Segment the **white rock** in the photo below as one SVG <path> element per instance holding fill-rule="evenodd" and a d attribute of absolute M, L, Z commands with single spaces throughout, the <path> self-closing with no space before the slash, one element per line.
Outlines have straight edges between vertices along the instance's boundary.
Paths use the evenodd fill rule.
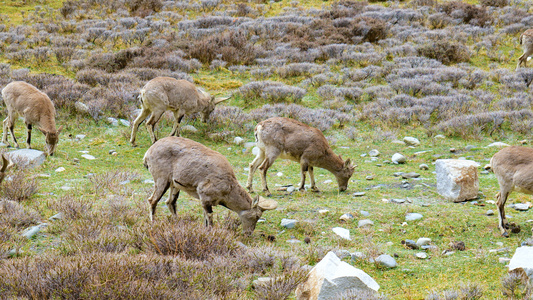
<path fill-rule="evenodd" d="M 310 272 L 306 281 L 298 286 L 295 292 L 297 299 L 305 299 L 322 300 L 335 299 L 339 294 L 352 289 L 371 291 L 378 291 L 379 287 L 378 283 L 371 277 L 363 271 L 354 267 L 347 263 L 340 260 L 333 252 L 329 252 Z"/>
<path fill-rule="evenodd" d="M 362 219 L 364 220 L 359 220 L 358 225 L 359 228 L 367 226 L 373 226 L 374 224 L 375 223 L 371 220 L 367 219 Z"/>
<path fill-rule="evenodd" d="M 85 138 L 87 136 L 83 134 L 79 134 L 75 136 L 76 141 L 77 140 L 81 140 Z"/>
<path fill-rule="evenodd" d="M 349 213 L 347 213 L 343 214 L 340 218 L 340 220 L 347 221 L 351 220 L 355 217 L 353 215 Z"/>
<path fill-rule="evenodd" d="M 510 146 L 511 145 L 501 142 L 495 142 L 490 144 L 486 147 L 494 147 L 501 148 Z"/>
<path fill-rule="evenodd" d="M 391 159 L 393 163 L 398 164 L 402 164 L 406 162 L 406 160 L 405 156 L 399 153 L 395 153 L 392 157 Z"/>
<path fill-rule="evenodd" d="M 252 150 L 252 154 L 257 156 L 259 153 L 260 149 L 258 147 L 254 146 Z"/>
<path fill-rule="evenodd" d="M 235 137 L 233 141 L 235 143 L 233 144 L 240 145 L 244 142 L 244 139 L 240 137 Z"/>
<path fill-rule="evenodd" d="M 294 219 L 282 219 L 280 225 L 285 228 L 290 229 L 294 228 L 296 224 L 298 221 Z"/>
<path fill-rule="evenodd" d="M 281 177 L 283 176 L 283 173 L 282 172 L 278 172 L 277 174 L 276 172 L 276 176 Z"/>
<path fill-rule="evenodd" d="M 431 239 L 429 238 L 419 238 L 416 243 L 419 247 L 423 246 L 428 245 L 431 243 Z"/>
<path fill-rule="evenodd" d="M 97 159 L 93 156 L 88 154 L 84 154 L 80 156 L 84 158 L 86 159 L 91 160 Z"/>
<path fill-rule="evenodd" d="M 87 105 L 81 102 L 77 101 L 74 106 L 75 106 L 76 111 L 80 113 L 88 113 L 89 111 L 89 109 Z"/>
<path fill-rule="evenodd" d="M 123 119 L 119 119 L 119 121 L 123 126 L 130 127 L 131 123 L 127 120 Z"/>
<path fill-rule="evenodd" d="M 64 167 L 60 167 L 56 169 L 55 172 L 62 172 L 66 170 Z"/>
<path fill-rule="evenodd" d="M 533 281 L 533 247 L 529 246 L 524 246 L 517 248 L 509 264 L 509 272 L 515 271 L 523 270 L 528 277 L 529 277 L 530 281 Z"/>
<path fill-rule="evenodd" d="M 441 134 L 437 135 L 433 138 L 436 139 L 445 139 L 445 136 Z"/>
<path fill-rule="evenodd" d="M 478 198 L 479 186 L 478 169 L 479 165 L 477 162 L 469 160 L 447 159 L 438 159 L 435 164 L 436 175 L 437 179 L 437 192 L 446 199 L 455 202 L 461 202 L 465 200 Z"/>
<path fill-rule="evenodd" d="M 41 229 L 46 227 L 48 225 L 45 223 L 41 223 L 41 224 L 31 227 L 25 230 L 22 234 L 22 236 L 28 239 L 30 239 L 36 235 Z"/>
<path fill-rule="evenodd" d="M 326 209 L 322 209 L 318 211 L 319 213 L 323 215 L 328 213 L 330 211 Z"/>
<path fill-rule="evenodd" d="M 386 254 L 382 254 L 375 259 L 375 262 L 379 264 L 388 268 L 394 268 L 397 266 L 397 262 L 395 260 L 392 256 Z"/>
<path fill-rule="evenodd" d="M 336 234 L 342 238 L 347 240 L 351 240 L 350 234 L 349 230 L 341 227 L 335 227 L 331 230 Z"/>
<path fill-rule="evenodd" d="M 426 164 L 420 164 L 419 167 L 420 170 L 428 170 L 429 168 L 430 167 Z"/>
<path fill-rule="evenodd" d="M 406 221 L 413 221 L 418 220 L 423 218 L 423 215 L 422 215 L 418 213 L 407 213 L 406 216 Z"/>
<path fill-rule="evenodd" d="M 116 118 L 108 117 L 107 119 L 108 123 L 109 123 L 113 126 L 118 126 L 118 120 Z"/>
<path fill-rule="evenodd" d="M 183 125 L 185 126 L 180 126 L 180 131 L 185 132 L 190 132 L 194 133 L 198 132 L 198 129 L 195 127 L 191 125 Z"/>
<path fill-rule="evenodd" d="M 146 179 L 142 182 L 145 184 L 155 184 L 155 181 L 151 179 Z"/>
<path fill-rule="evenodd" d="M 331 183 L 334 181 L 327 179 L 329 180 L 326 180 L 322 183 L 327 184 Z"/>
<path fill-rule="evenodd" d="M 41 151 L 33 149 L 21 149 L 9 152 L 8 153 L 9 159 L 13 161 L 13 163 L 22 168 L 34 168 L 43 164 L 46 158 L 46 154 Z"/>
<path fill-rule="evenodd" d="M 527 211 L 530 207 L 530 205 L 526 203 L 517 203 L 513 205 L 513 208 L 520 211 Z"/>
<path fill-rule="evenodd" d="M 416 257 L 420 259 L 425 259 L 429 256 L 427 254 L 423 252 L 418 252 L 420 253 L 416 253 Z"/>
<path fill-rule="evenodd" d="M 377 149 L 374 149 L 370 151 L 369 150 L 368 155 L 371 157 L 377 157 L 381 154 L 380 153 Z"/>
<path fill-rule="evenodd" d="M 291 186 L 287 187 L 287 192 L 290 193 L 294 192 L 295 191 L 295 187 L 294 186 Z"/>
<path fill-rule="evenodd" d="M 420 141 L 416 138 L 412 137 L 404 137 L 403 141 L 404 141 L 406 145 L 411 146 L 418 146 L 420 145 Z"/>

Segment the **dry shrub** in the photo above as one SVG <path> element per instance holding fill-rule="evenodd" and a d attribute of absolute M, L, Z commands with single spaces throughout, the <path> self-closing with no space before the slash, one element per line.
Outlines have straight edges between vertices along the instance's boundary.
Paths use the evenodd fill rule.
<path fill-rule="evenodd" d="M 256 285 L 254 292 L 258 299 L 273 300 L 284 299 L 288 299 L 292 292 L 307 276 L 307 272 L 302 269 L 295 269 L 288 272 L 272 272 L 269 276 L 271 280 L 262 284 Z"/>
<path fill-rule="evenodd" d="M 142 48 L 130 48 L 128 49 L 121 50 L 115 53 L 100 53 L 93 56 L 89 57 L 85 63 L 87 68 L 91 68 L 100 69 L 105 71 L 111 73 L 124 69 L 135 57 L 142 55 Z"/>
<path fill-rule="evenodd" d="M 461 44 L 454 42 L 443 40 L 436 40 L 438 41 L 433 41 L 425 45 L 418 47 L 417 52 L 418 50 L 419 55 L 438 60 L 445 64 L 450 64 L 462 62 L 469 62 L 470 58 L 470 53 L 467 47 Z"/>
<path fill-rule="evenodd" d="M 126 6 L 132 15 L 137 15 L 143 18 L 155 12 L 159 12 L 163 6 L 162 0 L 126 0 L 125 3 Z"/>
<path fill-rule="evenodd" d="M 127 185 L 129 182 L 140 178 L 139 173 L 130 171 L 110 171 L 105 173 L 99 174 L 95 174 L 89 178 L 89 180 L 93 186 L 96 195 L 102 195 L 108 192 L 119 194 L 124 194 L 124 191 L 128 191 Z"/>
<path fill-rule="evenodd" d="M 523 270 L 519 271 L 515 270 L 502 277 L 501 282 L 502 286 L 501 288 L 503 296 L 507 297 L 507 299 L 530 299 L 533 295 L 533 288 L 531 284 L 527 275 Z"/>
<path fill-rule="evenodd" d="M 336 296 L 335 300 L 386 300 L 389 298 L 385 295 L 381 295 L 371 290 L 367 289 L 350 289 Z"/>
<path fill-rule="evenodd" d="M 168 226 L 168 221 L 160 222 L 155 222 L 153 226 L 147 230 L 147 234 L 149 238 L 145 243 L 147 251 L 163 255 L 171 255 L 193 260 L 205 260 L 213 256 L 231 256 L 235 255 L 240 251 L 235 239 L 236 237 L 235 233 L 218 227 L 208 228 L 199 220 L 179 218 L 172 222 L 172 226 Z"/>
<path fill-rule="evenodd" d="M 220 59 L 228 63 L 228 65 L 245 64 L 252 64 L 257 56 L 255 46 L 248 41 L 247 34 L 241 31 L 226 31 L 219 35 L 212 35 L 190 43 L 185 50 L 192 58 L 195 58 L 204 63 L 210 64 L 214 59 Z"/>
<path fill-rule="evenodd" d="M 68 195 L 61 198 L 57 201 L 50 203 L 51 208 L 57 211 L 62 213 L 64 220 L 76 220 L 81 218 L 87 215 L 92 211 L 94 203 L 92 200 L 86 198 L 78 197 L 73 197 Z"/>
<path fill-rule="evenodd" d="M 38 224 L 40 220 L 40 217 L 38 213 L 28 208 L 26 208 L 19 203 L 15 201 L 5 200 L 0 200 L 0 226 L 7 226 L 17 228 L 23 228 L 32 225 Z"/>
<path fill-rule="evenodd" d="M 492 22 L 492 17 L 487 13 L 486 6 L 478 7 L 471 4 L 458 1 L 452 1 L 450 2 L 445 2 L 439 6 L 439 10 L 440 10 L 451 16 L 454 11 L 460 11 L 462 20 L 465 24 L 469 24 L 480 26 L 482 27 L 487 26 Z"/>
<path fill-rule="evenodd" d="M 38 183 L 35 178 L 30 177 L 30 176 L 25 169 L 20 168 L 13 170 L 9 176 L 2 182 L 2 187 L 3 197 L 7 199 L 17 201 L 22 201 L 28 199 L 37 192 L 39 187 Z"/>
<path fill-rule="evenodd" d="M 508 5 L 509 5 L 509 0 L 480 0 L 480 4 L 484 6 L 489 6 L 502 8 Z"/>

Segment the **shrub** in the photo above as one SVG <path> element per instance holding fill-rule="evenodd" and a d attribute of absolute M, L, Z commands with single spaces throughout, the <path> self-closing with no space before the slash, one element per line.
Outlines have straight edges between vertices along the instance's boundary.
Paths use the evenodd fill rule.
<path fill-rule="evenodd" d="M 78 82 L 92 86 L 101 85 L 106 86 L 109 82 L 110 78 L 109 74 L 108 74 L 103 71 L 96 69 L 87 69 L 79 71 L 76 74 L 76 79 Z"/>
<path fill-rule="evenodd" d="M 18 229 L 24 228 L 33 225 L 40 223 L 40 215 L 36 212 L 30 209 L 23 206 L 16 201 L 7 200 L 3 199 L 4 200 L 0 200 L 0 224 L 3 226 L 9 226 Z"/>
<path fill-rule="evenodd" d="M 18 201 L 22 201 L 28 199 L 32 196 L 37 192 L 39 187 L 38 183 L 35 178 L 31 178 L 26 169 L 20 168 L 11 172 L 11 175 L 2 182 L 2 191 L 4 197 L 10 200 Z"/>
<path fill-rule="evenodd" d="M 508 4 L 509 6 L 509 0 L 480 0 L 480 4 L 484 6 L 489 6 L 502 8 L 507 6 Z"/>
<path fill-rule="evenodd" d="M 255 81 L 247 84 L 239 88 L 238 93 L 247 101 L 251 101 L 254 99 L 262 98 L 268 101 L 277 102 L 287 101 L 288 102 L 296 102 L 301 100 L 305 94 L 306 90 L 296 87 L 286 85 L 280 82 L 266 81 Z"/>
<path fill-rule="evenodd" d="M 192 42 L 183 49 L 192 57 L 197 59 L 203 63 L 210 64 L 215 59 L 220 59 L 226 62 L 230 65 L 241 64 L 252 64 L 257 56 L 257 52 L 254 46 L 249 41 L 245 32 L 241 31 L 226 31 L 221 34 L 211 35 Z"/>
<path fill-rule="evenodd" d="M 162 0 L 126 0 L 125 3 L 126 6 L 132 15 L 137 15 L 141 17 L 145 17 L 155 12 L 159 12 L 163 6 Z"/>
<path fill-rule="evenodd" d="M 442 4 L 438 7 L 440 11 L 444 12 L 450 16 L 454 17 L 459 18 L 466 24 L 470 23 L 481 27 L 488 26 L 492 21 L 492 17 L 487 13 L 486 6 L 478 7 L 471 4 L 459 1 L 450 1 Z"/>
<path fill-rule="evenodd" d="M 121 50 L 116 53 L 103 53 L 97 54 L 88 58 L 86 62 L 86 67 L 100 69 L 105 71 L 111 73 L 124 69 L 135 57 L 142 54 L 142 49 L 138 48 L 131 48 L 129 49 Z"/>
<path fill-rule="evenodd" d="M 461 44 L 454 42 L 443 40 L 436 40 L 438 41 L 433 41 L 425 45 L 420 46 L 417 50 L 419 54 L 428 58 L 434 59 L 438 60 L 444 64 L 449 64 L 463 62 L 468 62 L 470 59 L 470 55 L 469 51 L 467 47 Z"/>

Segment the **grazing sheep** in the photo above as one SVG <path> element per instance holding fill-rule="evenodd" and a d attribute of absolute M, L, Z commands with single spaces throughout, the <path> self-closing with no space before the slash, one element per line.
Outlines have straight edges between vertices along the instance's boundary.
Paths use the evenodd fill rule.
<path fill-rule="evenodd" d="M 179 136 L 179 124 L 184 116 L 199 112 L 203 113 L 203 121 L 207 122 L 209 117 L 216 105 L 230 98 L 231 97 L 217 98 L 211 96 L 206 92 L 196 88 L 194 84 L 186 80 L 179 80 L 168 77 L 156 77 L 148 82 L 140 91 L 139 99 L 141 99 L 142 109 L 139 115 L 135 120 L 132 127 L 130 142 L 133 146 L 136 146 L 135 140 L 137 131 L 140 124 L 151 114 L 146 124 L 153 145 L 157 139 L 154 132 L 155 126 L 164 112 L 170 109 L 173 113 L 175 118 L 175 123 L 169 136 Z"/>
<path fill-rule="evenodd" d="M 249 192 L 253 192 L 252 186 L 253 174 L 259 167 L 262 171 L 261 176 L 263 191 L 270 195 L 266 180 L 266 174 L 268 169 L 273 164 L 277 157 L 292 160 L 301 164 L 301 181 L 299 189 L 304 191 L 305 179 L 305 172 L 309 172 L 312 190 L 318 192 L 315 182 L 313 170 L 314 166 L 326 169 L 335 175 L 340 191 L 346 191 L 348 182 L 354 171 L 355 167 L 351 164 L 350 159 L 343 161 L 341 157 L 333 153 L 327 141 L 321 131 L 292 119 L 280 117 L 274 117 L 263 121 L 258 124 L 255 129 L 255 135 L 259 151 L 255 159 L 250 163 L 250 167 L 247 186 Z"/>
<path fill-rule="evenodd" d="M 53 155 L 59 139 L 59 134 L 62 130 L 63 126 L 56 130 L 55 117 L 55 109 L 53 104 L 47 95 L 32 85 L 22 81 L 16 81 L 10 83 L 2 89 L 2 96 L 8 112 L 8 116 L 3 122 L 3 135 L 2 142 L 8 144 L 7 138 L 8 130 L 9 129 L 16 147 L 18 148 L 19 146 L 13 131 L 15 122 L 19 114 L 23 117 L 28 131 L 27 145 L 31 150 L 31 133 L 33 125 L 36 125 L 39 130 L 45 135 L 46 143 L 46 151 L 48 155 Z"/>
<path fill-rule="evenodd" d="M 252 198 L 238 182 L 231 166 L 227 159 L 219 153 L 192 140 L 180 137 L 166 137 L 153 144 L 147 151 L 144 157 L 144 165 L 148 168 L 154 179 L 155 183 L 154 191 L 148 200 L 151 205 L 151 216 L 152 220 L 158 202 L 166 191 L 170 188 L 170 195 L 166 202 L 171 212 L 176 216 L 176 203 L 181 189 L 200 201 L 204 209 L 205 222 L 207 226 L 213 226 L 212 207 L 220 204 L 238 214 L 243 226 L 243 232 L 247 235 L 251 234 L 255 228 L 257 222 L 264 210 L 271 210 L 277 207 L 277 202 L 259 197 Z"/>

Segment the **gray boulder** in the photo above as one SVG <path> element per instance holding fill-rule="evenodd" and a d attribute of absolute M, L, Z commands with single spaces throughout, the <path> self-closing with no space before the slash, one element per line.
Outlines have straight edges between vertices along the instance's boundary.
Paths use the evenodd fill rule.
<path fill-rule="evenodd" d="M 438 159 L 435 165 L 437 181 L 437 192 L 446 199 L 455 202 L 461 202 L 467 200 L 478 198 L 479 186 L 479 181 L 477 168 L 480 167 L 478 163 L 470 160 L 448 159 Z"/>
<path fill-rule="evenodd" d="M 412 137 L 404 137 L 404 139 L 403 140 L 406 145 L 411 146 L 418 146 L 420 145 L 420 141 L 416 138 Z"/>
<path fill-rule="evenodd" d="M 354 267 L 347 263 L 340 260 L 333 252 L 329 252 L 310 272 L 306 281 L 298 286 L 295 292 L 297 300 L 305 300 L 309 299 L 318 300 L 335 299 L 339 294 L 352 289 L 357 289 L 372 292 L 378 291 L 379 287 L 378 283 L 371 277 L 363 271 Z"/>
<path fill-rule="evenodd" d="M 393 163 L 398 164 L 402 164 L 406 162 L 406 160 L 405 156 L 399 153 L 395 153 L 392 157 L 391 159 Z"/>
<path fill-rule="evenodd" d="M 8 152 L 9 159 L 13 161 L 19 168 L 34 168 L 44 163 L 46 156 L 44 152 L 38 150 L 32 149 L 20 149 L 14 151 Z"/>
<path fill-rule="evenodd" d="M 533 247 L 529 246 L 524 246 L 517 248 L 515 253 L 511 259 L 509 263 L 509 272 L 520 272 L 520 273 L 524 272 L 529 278 L 531 283 L 533 283 Z"/>

